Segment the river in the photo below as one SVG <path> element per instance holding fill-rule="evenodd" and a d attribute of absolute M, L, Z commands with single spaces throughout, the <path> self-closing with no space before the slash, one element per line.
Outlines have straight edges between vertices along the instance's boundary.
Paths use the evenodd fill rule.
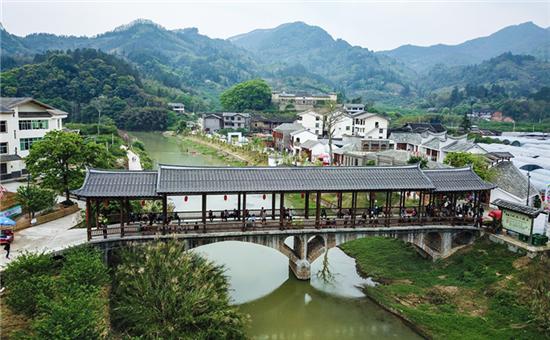
<path fill-rule="evenodd" d="M 382 309 L 365 297 L 359 286 L 373 283 L 369 280 L 361 278 L 357 273 L 355 260 L 349 257 L 338 248 L 331 249 L 312 264 L 312 279 L 308 282 L 297 280 L 289 270 L 287 258 L 273 249 L 253 244 L 231 241 L 203 246 L 195 249 L 216 263 L 225 266 L 231 289 L 230 293 L 233 301 L 244 312 L 251 316 L 251 323 L 248 333 L 251 337 L 259 339 L 419 339 L 420 337 L 403 323 L 400 319 Z M 158 132 L 134 132 L 133 135 L 141 140 L 155 164 L 204 165 L 225 166 L 224 161 L 211 156 L 202 155 L 188 145 L 184 145 L 175 137 L 167 137 Z M 213 209 L 232 209 L 236 204 L 236 197 L 229 196 L 225 201 L 222 196 L 209 198 L 207 205 Z M 198 210 L 200 200 L 189 197 L 187 203 L 180 197 L 171 197 L 178 210 L 189 209 Z M 265 199 L 260 195 L 251 195 L 247 200 L 247 207 L 271 206 L 269 194 Z M 323 268 L 330 273 L 323 278 L 319 273 Z"/>

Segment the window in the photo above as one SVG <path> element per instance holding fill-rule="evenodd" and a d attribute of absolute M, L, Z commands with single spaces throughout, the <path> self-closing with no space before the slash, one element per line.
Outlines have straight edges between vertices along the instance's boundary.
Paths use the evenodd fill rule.
<path fill-rule="evenodd" d="M 319 121 L 320 119 L 319 115 L 318 117 L 317 115 L 315 118 L 316 121 Z"/>
<path fill-rule="evenodd" d="M 315 127 L 318 128 L 319 128 L 319 123 L 315 123 Z"/>
<path fill-rule="evenodd" d="M 0 154 L 7 154 L 8 152 L 8 144 L 7 142 L 3 142 L 1 143 L 0 144 Z"/>
<path fill-rule="evenodd" d="M 0 174 L 7 174 L 7 163 L 0 163 Z"/>
<path fill-rule="evenodd" d="M 379 133 L 383 133 L 384 131 L 384 129 L 379 129 Z"/>
<path fill-rule="evenodd" d="M 346 131 L 349 131 L 350 130 L 350 126 L 346 126 Z"/>
<path fill-rule="evenodd" d="M 375 128 L 379 128 L 379 122 L 375 122 Z"/>
<path fill-rule="evenodd" d="M 20 120 L 19 123 L 19 129 L 22 130 L 31 130 L 32 128 L 32 124 L 30 120 Z"/>
<path fill-rule="evenodd" d="M 32 123 L 32 129 L 48 129 L 48 120 L 33 120 Z"/>
<path fill-rule="evenodd" d="M 21 139 L 20 140 L 20 147 L 21 151 L 25 151 L 30 149 L 33 143 L 41 139 L 42 138 L 23 138 Z"/>
<path fill-rule="evenodd" d="M 3 120 L 1 121 L 0 122 L 0 133 L 6 133 L 7 131 L 7 121 Z"/>

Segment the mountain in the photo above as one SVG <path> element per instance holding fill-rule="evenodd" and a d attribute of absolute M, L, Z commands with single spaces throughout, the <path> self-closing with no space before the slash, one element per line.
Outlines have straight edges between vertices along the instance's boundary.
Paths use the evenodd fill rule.
<path fill-rule="evenodd" d="M 9 55 L 20 56 L 43 52 L 47 50 L 62 50 L 82 48 L 92 48 L 123 57 L 136 65 L 144 76 L 157 80 L 167 86 L 185 89 L 190 92 L 200 92 L 213 101 L 217 100 L 219 92 L 232 84 L 258 76 L 257 66 L 245 51 L 224 40 L 212 39 L 198 33 L 198 29 L 168 30 L 159 25 L 147 20 L 137 20 L 129 24 L 119 27 L 109 32 L 92 37 L 57 36 L 50 34 L 32 34 L 25 37 L 17 37 L 2 30 L 2 38 L 7 37 L 7 40 L 1 39 L 2 51 Z"/>
<path fill-rule="evenodd" d="M 426 71 L 439 64 L 450 66 L 476 64 L 507 52 L 532 55 L 544 60 L 549 60 L 550 54 L 550 30 L 542 28 L 531 22 L 527 22 L 522 24 L 506 27 L 488 36 L 475 39 L 456 45 L 447 45 L 441 44 L 425 47 L 410 45 L 405 45 L 393 50 L 378 52 L 378 54 L 385 55 L 396 59 L 404 63 L 408 66 L 420 72 Z"/>
<path fill-rule="evenodd" d="M 451 87 L 482 86 L 490 87 L 496 85 L 502 88 L 512 97 L 527 97 L 542 87 L 550 87 L 550 63 L 538 59 L 532 56 L 526 55 L 514 55 L 510 53 L 506 53 L 483 62 L 477 65 L 461 66 L 454 66 L 450 67 L 442 65 L 436 66 L 425 75 L 420 78 L 420 82 L 430 91 L 435 91 Z"/>
<path fill-rule="evenodd" d="M 384 56 L 379 56 L 365 48 L 353 46 L 341 39 L 335 39 L 320 27 L 308 25 L 302 22 L 295 22 L 281 25 L 272 29 L 261 29 L 229 38 L 231 42 L 253 53 L 257 60 L 261 60 L 271 70 L 275 72 L 294 67 L 302 67 L 308 72 L 316 74 L 335 84 L 349 95 L 363 96 L 363 99 L 375 99 L 395 97 L 399 97 L 404 89 L 409 88 L 411 72 L 402 65 Z"/>

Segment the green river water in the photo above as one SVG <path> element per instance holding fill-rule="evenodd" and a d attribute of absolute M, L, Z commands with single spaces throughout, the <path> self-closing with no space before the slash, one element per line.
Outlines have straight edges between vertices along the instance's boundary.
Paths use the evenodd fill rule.
<path fill-rule="evenodd" d="M 360 289 L 362 285 L 373 284 L 370 280 L 362 278 L 357 274 L 355 261 L 337 248 L 330 249 L 326 257 L 322 256 L 312 264 L 312 279 L 308 282 L 297 280 L 289 270 L 287 258 L 273 249 L 253 244 L 231 241 L 199 247 L 195 251 L 200 252 L 213 261 L 224 266 L 230 282 L 232 299 L 243 311 L 251 316 L 251 324 L 248 332 L 251 337 L 259 339 L 416 339 L 421 338 L 396 317 L 382 309 L 365 297 Z M 202 155 L 180 141 L 175 137 L 165 137 L 159 132 L 131 133 L 143 142 L 155 165 L 164 164 L 225 166 L 224 161 L 212 156 Z M 199 202 L 191 197 L 184 203 L 180 196 L 172 198 L 177 210 L 190 209 L 197 209 Z M 219 197 L 211 197 L 207 204 L 214 209 L 225 209 L 236 202 L 231 196 L 227 201 Z M 270 206 L 270 201 L 258 196 L 249 198 L 251 207 Z M 330 271 L 330 279 L 321 279 L 318 274 L 324 265 Z"/>

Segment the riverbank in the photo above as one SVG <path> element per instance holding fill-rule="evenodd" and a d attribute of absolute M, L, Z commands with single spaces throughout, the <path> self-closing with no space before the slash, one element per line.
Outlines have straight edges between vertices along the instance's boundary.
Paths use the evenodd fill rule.
<path fill-rule="evenodd" d="M 180 136 L 180 138 L 184 140 L 188 140 L 201 145 L 218 151 L 225 155 L 233 158 L 237 160 L 245 163 L 245 165 L 254 165 L 267 166 L 267 156 L 256 151 L 247 150 L 242 147 L 240 147 L 225 143 L 221 142 L 216 142 L 204 136 L 200 135 L 195 135 L 187 134 L 189 135 Z"/>
<path fill-rule="evenodd" d="M 381 284 L 375 287 L 364 287 L 365 294 L 377 303 L 412 323 L 418 331 L 427 337 L 437 339 L 502 339 L 506 338 L 523 339 L 543 338 L 550 335 L 541 329 L 545 317 L 548 332 L 548 311 L 544 312 L 550 290 L 550 279 L 546 277 L 550 264 L 509 252 L 504 246 L 492 243 L 486 239 L 481 239 L 472 246 L 463 249 L 445 260 L 435 262 L 422 258 L 412 246 L 395 239 L 373 238 L 366 238 L 349 242 L 341 246 L 342 250 L 357 260 L 358 269 L 366 276 L 372 277 Z"/>

